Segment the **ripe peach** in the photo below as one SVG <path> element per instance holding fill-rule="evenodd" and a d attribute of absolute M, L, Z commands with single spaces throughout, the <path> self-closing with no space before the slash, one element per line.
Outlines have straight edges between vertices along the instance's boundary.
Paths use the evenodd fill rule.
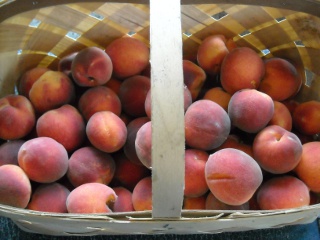
<path fill-rule="evenodd" d="M 34 127 L 36 120 L 34 109 L 30 101 L 25 97 L 21 95 L 16 95 L 10 94 L 5 96 L 0 99 L 0 138 L 7 140 L 12 140 L 19 139 L 24 137 L 30 133 Z"/>
<path fill-rule="evenodd" d="M 151 121 L 148 121 L 141 126 L 137 132 L 136 136 L 135 145 L 136 153 L 139 159 L 144 166 L 150 169 L 151 169 L 152 165 L 151 157 L 152 143 L 152 130 Z"/>
<path fill-rule="evenodd" d="M 135 76 L 134 76 L 124 80 L 120 87 L 119 92 L 119 97 L 121 102 L 122 108 L 123 111 L 127 114 L 131 116 L 136 117 L 146 116 L 145 107 L 145 102 L 148 91 L 149 92 L 151 84 L 150 79 L 150 78 L 141 75 L 137 75 Z"/>
<path fill-rule="evenodd" d="M 126 141 L 127 135 L 127 129 L 125 123 L 117 115 L 110 111 L 100 111 L 92 115 L 87 124 L 86 129 L 86 133 L 89 140 L 92 145 L 98 149 L 102 151 L 110 153 L 115 152 L 122 148 Z"/>
<path fill-rule="evenodd" d="M 220 73 L 220 70 L 222 62 L 224 58 L 229 52 L 229 51 L 226 45 L 226 39 L 224 35 L 219 34 L 215 34 L 207 37 L 202 41 L 198 48 L 197 53 L 197 61 L 200 67 L 207 73 L 212 75 L 216 75 Z"/>
<path fill-rule="evenodd" d="M 197 99 L 206 79 L 206 74 L 204 70 L 192 61 L 184 59 L 183 62 L 183 68 L 184 84 L 186 85 L 190 92 L 192 97 L 192 101 L 194 101 Z"/>
<path fill-rule="evenodd" d="M 133 190 L 132 195 L 132 201 L 135 211 L 141 211 L 148 210 L 152 210 L 152 181 L 151 177 L 145 177 L 139 181 Z"/>
<path fill-rule="evenodd" d="M 194 149 L 186 149 L 185 152 L 185 179 L 184 196 L 189 197 L 198 197 L 205 194 L 208 190 L 209 189 L 206 181 L 205 174 L 205 166 L 209 156 L 207 152 L 202 150 Z"/>
<path fill-rule="evenodd" d="M 216 151 L 226 148 L 234 148 L 242 151 L 246 153 L 252 157 L 253 159 L 253 152 L 252 145 L 250 145 L 246 143 L 241 139 L 239 135 L 233 134 L 229 134 L 225 142 L 221 143 L 223 144 L 213 150 Z"/>
<path fill-rule="evenodd" d="M 23 169 L 31 181 L 32 180 L 41 183 L 50 183 L 55 181 L 59 179 L 64 176 L 67 171 L 68 167 L 68 154 L 66 150 L 63 145 L 59 143 L 55 140 L 51 138 L 47 137 L 38 137 L 29 140 L 24 143 L 20 148 L 18 155 L 18 162 L 19 166 Z"/>
<path fill-rule="evenodd" d="M 72 153 L 68 162 L 68 168 L 67 175 L 68 179 L 73 186 L 76 187 L 82 184 L 92 182 L 96 182 L 108 185 L 111 181 L 114 175 L 116 166 L 114 160 L 110 154 L 101 151 L 93 147 L 87 146 L 78 149 Z"/>
<path fill-rule="evenodd" d="M 67 213 L 66 202 L 68 196 L 70 192 L 66 187 L 59 183 L 55 182 L 53 183 L 41 184 L 36 188 L 32 194 L 31 199 L 27 207 L 25 208 L 32 210 L 46 212 L 63 213 Z"/>
<path fill-rule="evenodd" d="M 190 147 L 202 150 L 211 150 L 220 146 L 227 138 L 230 132 L 231 125 L 230 124 L 230 120 L 227 113 L 221 106 L 214 102 L 209 100 L 198 100 L 191 104 L 187 110 L 185 114 L 185 134 L 186 144 Z"/>
<path fill-rule="evenodd" d="M 21 208 L 26 208 L 31 196 L 31 185 L 30 181 L 28 177 L 25 173 L 19 166 L 10 164 L 6 164 L 1 166 L 0 167 L 0 203 L 11 206 Z"/>
<path fill-rule="evenodd" d="M 105 213 L 112 212 L 112 208 L 117 198 L 117 196 L 112 188 L 104 184 L 100 183 L 86 183 L 77 187 L 70 192 L 66 201 L 67 209 L 69 213 L 80 213 L 84 214 L 88 213 Z"/>
<path fill-rule="evenodd" d="M 129 212 L 134 211 L 134 209 L 132 201 L 132 193 L 127 189 L 123 187 L 114 187 L 113 189 L 116 195 L 117 195 L 117 199 L 114 204 L 112 209 L 114 213 L 115 212 Z"/>
<path fill-rule="evenodd" d="M 69 76 L 73 72 L 71 71 L 72 67 L 72 63 L 74 59 L 78 52 L 73 52 L 61 58 L 58 63 L 58 71 L 60 71 L 64 73 Z"/>
<path fill-rule="evenodd" d="M 243 151 L 231 148 L 227 148 L 218 151 L 210 155 L 206 164 L 205 171 L 205 176 L 210 190 L 215 197 L 222 202 L 231 205 L 241 205 L 248 201 L 256 191 L 262 182 L 262 172 L 260 167 L 255 160 Z"/>
<path fill-rule="evenodd" d="M 260 82 L 264 75 L 265 71 L 264 63 L 260 56 L 252 49 L 248 47 L 238 47 L 229 52 L 225 57 L 221 65 L 221 70 L 220 79 L 222 87 L 229 93 L 232 94 L 242 89 L 258 89 Z"/>
<path fill-rule="evenodd" d="M 183 209 L 188 210 L 205 210 L 206 208 L 206 196 L 207 196 L 206 194 L 198 197 L 184 197 L 183 204 Z"/>
<path fill-rule="evenodd" d="M 311 100 L 303 103 L 300 103 L 295 109 L 293 113 L 293 124 L 294 126 L 300 133 L 308 135 L 313 135 L 319 133 L 320 133 L 320 101 L 315 100 Z"/>
<path fill-rule="evenodd" d="M 272 210 L 281 209 L 296 208 L 306 206 L 308 206 L 310 202 L 310 197 L 309 190 L 305 183 L 299 179 L 293 176 L 287 175 L 283 175 L 281 176 L 277 176 L 270 179 L 263 183 L 257 192 L 257 200 L 259 205 L 262 210 Z"/>
<path fill-rule="evenodd" d="M 116 77 L 111 77 L 109 81 L 105 84 L 103 86 L 107 87 L 113 91 L 116 95 L 118 95 L 120 90 L 120 85 L 121 87 L 122 82 L 121 80 L 114 78 Z"/>
<path fill-rule="evenodd" d="M 114 40 L 106 47 L 105 51 L 110 57 L 112 61 L 113 65 L 113 74 L 116 78 L 123 79 L 136 75 L 140 74 L 147 66 L 149 62 L 150 51 L 147 45 L 143 42 L 137 39 L 129 37 L 121 37 L 123 38 L 118 38 Z"/>
<path fill-rule="evenodd" d="M 231 120 L 231 124 L 236 127 L 246 132 L 251 133 L 256 133 L 265 127 L 271 119 L 274 113 L 274 105 L 273 101 L 270 96 L 255 89 L 244 89 L 238 91 L 232 95 L 228 107 L 228 113 Z"/>
<path fill-rule="evenodd" d="M 249 204 L 250 203 L 246 202 L 240 205 L 229 205 L 219 200 L 210 192 L 209 193 L 207 196 L 205 204 L 205 209 L 208 210 L 249 210 Z"/>
<path fill-rule="evenodd" d="M 298 164 L 300 160 L 302 152 L 302 146 L 301 142 L 297 136 L 293 133 L 277 125 L 271 125 L 266 127 L 258 133 L 254 139 L 253 146 L 253 150 L 254 158 L 262 168 L 269 172 L 276 174 L 286 173 L 294 169 Z"/>
<path fill-rule="evenodd" d="M 86 136 L 85 128 L 86 128 L 84 120 L 80 113 L 76 108 L 68 104 L 66 104 L 56 109 L 49 110 L 41 115 L 38 119 L 36 125 L 37 137 L 51 137 L 64 146 L 67 151 L 71 152 L 78 148 L 84 141 Z"/>
<path fill-rule="evenodd" d="M 289 131 L 293 130 L 292 129 L 292 117 L 290 112 L 286 105 L 281 102 L 277 101 L 274 101 L 274 113 L 271 119 L 268 124 L 269 125 L 277 125 Z"/>
<path fill-rule="evenodd" d="M 29 97 L 37 113 L 42 113 L 52 109 L 57 108 L 65 104 L 71 103 L 75 96 L 75 90 L 74 85 L 71 79 L 65 74 L 61 72 L 57 71 L 51 71 L 51 70 L 44 73 L 32 86 L 29 93 Z"/>
<path fill-rule="evenodd" d="M 112 74 L 113 68 L 111 59 L 107 53 L 103 50 L 97 47 L 93 46 L 91 47 L 87 47 L 79 51 L 74 58 L 72 62 L 71 69 L 72 76 L 75 83 L 80 86 L 85 86 L 90 87 L 102 85 L 106 83 L 110 80 Z"/>
<path fill-rule="evenodd" d="M 310 190 L 316 192 L 320 192 L 320 180 L 319 176 L 320 172 L 320 142 L 316 141 L 312 141 L 314 142 L 309 142 L 302 145 L 303 149 L 301 158 L 299 163 L 295 169 L 294 170 L 294 171 L 301 180 L 307 185 Z"/>
<path fill-rule="evenodd" d="M 19 165 L 18 164 L 18 152 L 20 148 L 25 141 L 26 140 L 11 140 L 13 141 L 8 141 L 0 145 L 0 166 L 7 164 Z"/>
<path fill-rule="evenodd" d="M 265 74 L 259 86 L 258 90 L 267 94 L 274 100 L 278 101 L 282 101 L 289 98 L 293 96 L 297 93 L 301 86 L 302 82 L 300 75 L 294 65 L 288 61 L 282 58 L 274 57 L 265 60 L 264 65 L 265 63 Z"/>
<path fill-rule="evenodd" d="M 78 103 L 78 108 L 81 113 L 87 122 L 93 114 L 99 111 L 110 111 L 117 115 L 118 116 L 120 116 L 121 112 L 121 104 L 120 100 L 118 96 L 114 91 L 107 87 L 103 86 L 98 86 L 87 89 L 81 96 Z"/>
<path fill-rule="evenodd" d="M 231 94 L 227 93 L 223 88 L 219 87 L 215 87 L 206 91 L 202 99 L 205 99 L 213 101 L 220 105 L 227 113 L 228 110 L 228 105 L 231 98 Z"/>

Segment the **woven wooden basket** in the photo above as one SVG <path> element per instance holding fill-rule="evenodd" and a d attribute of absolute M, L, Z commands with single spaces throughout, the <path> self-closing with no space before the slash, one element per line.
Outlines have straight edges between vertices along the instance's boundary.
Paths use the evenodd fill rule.
<path fill-rule="evenodd" d="M 274 56 L 287 58 L 294 62 L 303 75 L 304 84 L 297 98 L 301 101 L 320 98 L 320 0 L 285 0 L 281 1 L 247 0 L 212 0 L 156 1 L 139 0 L 99 1 L 94 2 L 76 1 L 53 1 L 5 0 L 0 2 L 0 96 L 15 92 L 15 83 L 21 74 L 28 69 L 37 66 L 56 68 L 60 58 L 70 53 L 88 46 L 106 47 L 112 40 L 125 35 L 130 35 L 143 41 L 151 46 L 151 55 L 153 100 L 161 99 L 158 106 L 153 109 L 154 128 L 153 149 L 153 211 L 101 214 L 57 214 L 33 211 L 0 205 L 0 215 L 12 219 L 22 230 L 53 235 L 153 234 L 173 233 L 178 234 L 211 233 L 280 227 L 286 225 L 310 223 L 320 215 L 320 204 L 300 208 L 275 211 L 189 211 L 181 209 L 182 204 L 184 168 L 183 161 L 184 137 L 181 125 L 182 117 L 182 99 L 178 91 L 182 83 L 181 55 L 194 59 L 197 48 L 203 39 L 210 34 L 221 33 L 235 41 L 240 46 L 249 46 L 266 58 Z M 163 69 L 174 74 L 168 81 L 161 81 Z M 160 154 L 165 154 L 168 159 L 160 163 L 158 159 Z M 163 98 L 162 91 L 171 91 L 168 98 Z M 178 159 L 172 164 L 173 158 Z M 161 117 L 161 122 L 155 121 Z"/>

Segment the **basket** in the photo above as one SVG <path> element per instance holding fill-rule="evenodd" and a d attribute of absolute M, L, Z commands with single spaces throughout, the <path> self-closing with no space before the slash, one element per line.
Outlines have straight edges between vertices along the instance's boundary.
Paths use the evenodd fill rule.
<path fill-rule="evenodd" d="M 24 231 L 44 234 L 69 236 L 74 235 L 143 234 L 193 234 L 227 232 L 281 227 L 286 225 L 311 223 L 320 215 L 320 204 L 300 208 L 272 211 L 233 210 L 227 211 L 210 210 L 206 211 L 190 210 L 182 210 L 182 204 L 184 173 L 183 157 L 184 145 L 182 95 L 179 90 L 182 85 L 182 55 L 194 60 L 197 48 L 205 37 L 215 33 L 221 33 L 235 41 L 240 46 L 247 46 L 257 51 L 266 58 L 274 56 L 286 58 L 294 62 L 302 74 L 304 81 L 301 91 L 296 97 L 300 102 L 320 98 L 320 4 L 319 0 L 264 1 L 236 0 L 223 1 L 210 0 L 154 1 L 139 0 L 97 1 L 93 2 L 79 1 L 53 1 L 5 0 L 0 2 L 0 96 L 15 92 L 15 84 L 21 73 L 35 66 L 43 66 L 55 69 L 60 58 L 88 46 L 98 46 L 103 48 L 114 39 L 127 35 L 137 38 L 151 46 L 151 59 L 152 99 L 159 104 L 153 107 L 153 147 L 152 185 L 153 189 L 153 210 L 149 211 L 102 214 L 59 214 L 40 212 L 0 205 L 0 215 L 11 219 Z M 171 73 L 165 75 L 163 69 Z M 165 53 L 170 53 L 171 59 Z"/>

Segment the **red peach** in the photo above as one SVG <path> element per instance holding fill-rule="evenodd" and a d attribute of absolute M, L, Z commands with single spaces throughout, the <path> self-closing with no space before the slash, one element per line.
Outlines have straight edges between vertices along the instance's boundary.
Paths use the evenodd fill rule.
<path fill-rule="evenodd" d="M 60 71 L 64 73 L 69 76 L 70 73 L 71 75 L 72 63 L 73 61 L 78 52 L 73 52 L 61 58 L 58 63 L 58 71 Z"/>
<path fill-rule="evenodd" d="M 219 87 L 215 87 L 206 91 L 202 99 L 205 99 L 213 101 L 220 105 L 227 113 L 228 110 L 228 105 L 231 98 L 231 94 L 227 93 L 223 88 Z"/>
<path fill-rule="evenodd" d="M 8 141 L 0 145 L 0 166 L 7 164 L 19 165 L 18 164 L 18 152 L 20 148 L 25 141 L 26 140 L 11 140 L 13 141 Z"/>
<path fill-rule="evenodd" d="M 148 177 L 141 179 L 137 184 L 133 190 L 132 195 L 132 201 L 135 211 L 141 211 L 148 210 L 152 210 L 152 182 L 151 177 Z"/>
<path fill-rule="evenodd" d="M 151 121 L 148 121 L 141 126 L 137 132 L 135 141 L 135 145 L 136 153 L 139 159 L 144 166 L 150 169 L 151 169 L 152 165 L 151 157 L 152 143 L 152 130 Z"/>
<path fill-rule="evenodd" d="M 183 209 L 188 210 L 205 210 L 206 208 L 206 195 L 201 195 L 203 196 L 195 197 L 184 197 L 183 204 Z"/>
<path fill-rule="evenodd" d="M 268 124 L 269 125 L 277 125 L 289 131 L 293 130 L 292 129 L 292 117 L 290 112 L 286 105 L 281 102 L 277 101 L 274 101 L 274 113 L 271 119 Z"/>
<path fill-rule="evenodd" d="M 246 202 L 240 205 L 229 205 L 219 200 L 210 192 L 209 193 L 206 199 L 205 205 L 205 209 L 208 210 L 249 210 L 249 204 L 250 203 Z"/>
<path fill-rule="evenodd" d="M 114 204 L 113 207 L 113 212 L 129 212 L 134 211 L 134 209 L 132 201 L 132 193 L 127 189 L 123 187 L 114 187 L 113 189 L 116 195 L 117 195 L 117 199 Z"/>

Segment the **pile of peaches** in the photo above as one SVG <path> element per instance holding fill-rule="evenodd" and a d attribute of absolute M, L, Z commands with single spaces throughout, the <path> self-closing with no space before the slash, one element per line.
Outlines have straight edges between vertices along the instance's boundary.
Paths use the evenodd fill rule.
<path fill-rule="evenodd" d="M 17 94 L 11 94 L 0 98 L 0 203 L 15 207 L 44 212 L 69 213 L 96 213 L 142 211 L 152 209 L 151 109 L 149 47 L 143 42 L 132 37 L 124 37 L 113 40 L 104 50 L 94 45 L 60 58 L 57 69 L 51 69 L 37 66 L 23 73 L 16 84 Z M 238 46 L 225 36 L 216 34 L 206 37 L 197 49 L 197 56 L 193 59 L 183 59 L 185 128 L 185 183 L 183 209 L 212 210 L 270 210 L 302 207 L 317 203 L 320 190 L 320 143 L 317 137 L 320 132 L 320 101 L 298 102 L 295 98 L 304 83 L 301 74 L 290 60 L 277 57 L 264 58 L 251 48 Z"/>

